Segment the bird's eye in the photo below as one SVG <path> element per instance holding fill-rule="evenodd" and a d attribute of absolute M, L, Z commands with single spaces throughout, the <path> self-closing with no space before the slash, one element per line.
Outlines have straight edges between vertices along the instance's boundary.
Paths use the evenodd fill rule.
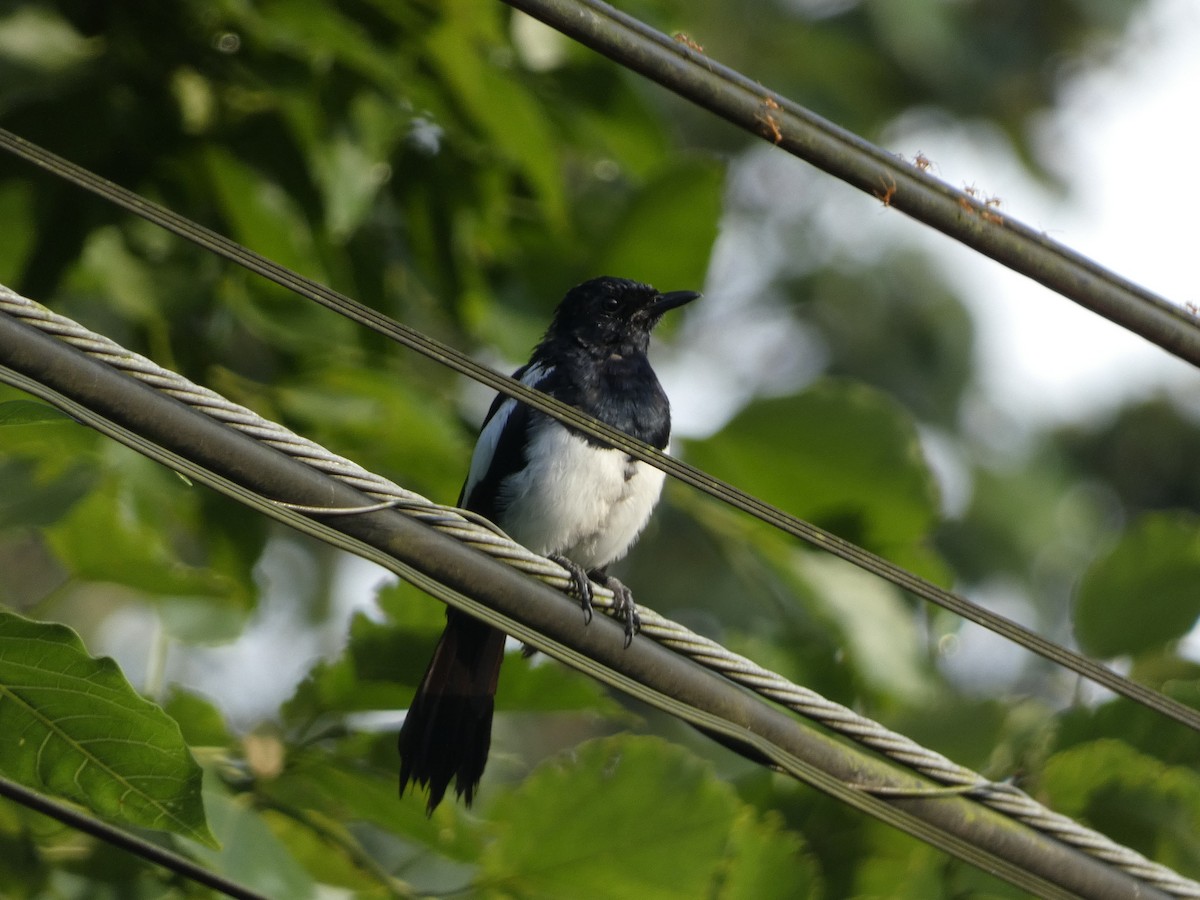
<path fill-rule="evenodd" d="M 618 297 L 614 296 L 607 296 L 603 302 L 603 308 L 605 312 L 613 313 L 617 311 L 620 305 L 620 301 Z"/>

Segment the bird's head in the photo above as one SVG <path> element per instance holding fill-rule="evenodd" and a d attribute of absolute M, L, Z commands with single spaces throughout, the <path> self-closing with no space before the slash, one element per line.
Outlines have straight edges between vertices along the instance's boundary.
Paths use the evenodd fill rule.
<path fill-rule="evenodd" d="M 700 297 L 699 293 L 687 291 L 661 293 L 651 286 L 626 279 L 605 276 L 592 279 L 573 288 L 568 292 L 558 307 L 546 336 L 546 340 L 580 347 L 596 356 L 624 356 L 648 350 L 650 332 L 666 312 Z"/>

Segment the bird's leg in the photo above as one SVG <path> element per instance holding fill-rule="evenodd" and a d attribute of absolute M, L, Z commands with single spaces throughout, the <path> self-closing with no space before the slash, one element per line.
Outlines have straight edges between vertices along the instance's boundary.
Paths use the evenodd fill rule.
<path fill-rule="evenodd" d="M 592 581 L 612 591 L 614 596 L 614 611 L 617 618 L 623 620 L 625 628 L 625 647 L 629 646 L 641 627 L 640 617 L 630 589 L 614 576 L 609 575 L 602 569 L 587 570 L 573 561 L 559 554 L 553 554 L 548 557 L 568 571 L 571 583 L 571 592 L 579 598 L 585 615 L 585 623 L 590 624 L 593 614 L 593 596 Z"/>
<path fill-rule="evenodd" d="M 579 599 L 585 615 L 585 624 L 590 624 L 593 616 L 593 589 L 587 573 L 583 567 L 571 560 L 559 554 L 551 554 L 548 558 L 562 566 L 569 573 L 571 584 L 571 591 Z"/>
<path fill-rule="evenodd" d="M 614 595 L 614 609 L 616 616 L 624 621 L 625 629 L 625 646 L 629 647 L 634 636 L 640 631 L 641 625 L 640 617 L 630 589 L 614 576 L 608 575 L 603 569 L 595 569 L 588 573 L 595 582 L 611 590 Z"/>

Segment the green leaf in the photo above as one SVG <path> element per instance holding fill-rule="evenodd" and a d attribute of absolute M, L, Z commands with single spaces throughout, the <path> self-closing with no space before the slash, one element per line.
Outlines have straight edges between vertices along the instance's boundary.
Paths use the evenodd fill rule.
<path fill-rule="evenodd" d="M 1190 765 L 1200 758 L 1200 733 L 1188 728 L 1181 728 L 1173 721 L 1146 707 L 1126 701 L 1113 701 L 1095 706 L 1077 704 L 1059 715 L 1055 722 L 1056 743 L 1059 748 L 1067 748 L 1105 738 L 1118 739 L 1127 745 L 1164 763 Z M 1200 710 L 1200 666 L 1185 664 L 1193 671 L 1190 678 L 1177 680 L 1141 679 L 1145 683 L 1161 684 L 1161 690 L 1170 697 Z M 1176 654 L 1171 654 L 1177 665 L 1183 663 Z M 960 760 L 959 756 L 949 753 L 950 758 Z"/>
<path fill-rule="evenodd" d="M 6 4 L 0 11 L 0 65 L 4 74 L 0 79 L 0 108 L 10 114 L 35 97 L 48 100 L 61 92 L 65 84 L 78 83 L 85 64 L 99 55 L 101 43 L 82 35 L 72 27 L 69 17 L 38 5 Z M 19 263 L 37 239 L 36 235 L 19 228 L 6 228 L 6 238 L 0 250 L 0 273 L 4 279 L 20 277 Z M 4 192 L 0 190 L 0 214 L 9 225 L 15 221 L 8 213 L 17 211 L 6 208 Z M 32 194 L 38 181 L 18 175 L 16 180 Z"/>
<path fill-rule="evenodd" d="M 883 823 L 872 821 L 865 824 L 863 844 L 851 857 L 840 861 L 853 873 L 853 888 L 847 891 L 847 896 L 886 898 L 890 900 L 954 900 L 965 896 L 975 900 L 998 900 L 1005 897 L 1028 898 L 1028 893 L 1009 892 L 1004 884 L 972 867 L 948 859 L 944 853 Z"/>
<path fill-rule="evenodd" d="M 48 896 L 48 874 L 44 866 L 31 830 L 27 827 L 10 829 L 2 827 L 8 823 L 0 823 L 0 859 L 4 859 L 4 865 L 0 867 L 0 896 L 7 898 L 34 898 Z"/>
<path fill-rule="evenodd" d="M 221 621 L 209 623 L 210 639 L 229 638 L 240 625 L 242 615 L 254 602 L 254 587 L 249 578 L 249 567 L 215 530 L 206 537 L 199 512 L 204 492 L 187 489 L 174 474 L 121 448 L 112 449 L 113 470 L 108 478 L 73 506 L 68 515 L 46 529 L 47 540 L 65 567 L 77 578 L 117 583 L 146 593 L 173 596 L 172 619 L 198 631 L 197 621 L 214 617 L 203 613 L 216 609 Z"/>
<path fill-rule="evenodd" d="M 286 767 L 277 778 L 261 781 L 256 790 L 280 807 L 309 810 L 328 820 L 344 823 L 368 823 L 422 845 L 426 845 L 438 855 L 459 865 L 477 860 L 482 848 L 479 819 L 460 806 L 449 802 L 442 804 L 431 817 L 426 814 L 424 802 L 410 795 L 398 799 L 394 733 L 377 735 L 356 734 L 340 741 L 334 750 L 329 742 L 300 748 L 289 753 Z"/>
<path fill-rule="evenodd" d="M 96 480 L 94 451 L 103 439 L 99 434 L 61 415 L 56 418 L 51 409 L 38 402 L 28 400 L 24 394 L 0 387 L 0 397 L 15 396 L 20 399 L 4 401 L 0 406 L 0 486 L 0 527 L 37 527 L 57 521 L 70 507 L 91 490 Z"/>
<path fill-rule="evenodd" d="M 726 868 L 732 872 L 759 859 L 796 863 L 797 842 L 771 825 L 749 826 L 744 817 L 755 815 L 711 768 L 683 749 L 656 738 L 624 736 L 591 741 L 538 767 L 519 787 L 497 797 L 488 811 L 499 832 L 480 858 L 480 881 L 498 895 L 528 898 L 591 898 L 636 897 L 640 900 L 712 896 Z M 752 852 L 745 844 L 752 834 L 737 829 L 750 829 L 764 842 Z M 750 873 L 737 873 L 735 887 L 752 883 Z M 773 868 L 762 877 L 793 878 Z"/>
<path fill-rule="evenodd" d="M 323 715 L 407 707 L 425 669 L 437 638 L 445 624 L 444 606 L 406 583 L 398 582 L 381 587 L 377 602 L 391 621 L 380 623 L 359 612 L 352 618 L 346 648 L 338 660 L 317 662 L 282 709 L 284 720 L 293 723 L 309 722 Z"/>
<path fill-rule="evenodd" d="M 429 601 L 412 605 L 421 611 L 405 619 L 405 623 L 380 624 L 359 613 L 352 619 L 346 651 L 336 660 L 317 663 L 284 706 L 284 719 L 297 724 L 324 715 L 380 710 L 396 710 L 407 706 L 430 658 L 445 621 L 443 609 Z M 592 679 L 543 658 L 524 659 L 518 652 L 506 653 L 497 699 L 497 711 L 601 709 L 609 712 L 618 708 L 604 690 Z M 431 610 L 434 616 L 432 629 L 425 617 Z"/>
<path fill-rule="evenodd" d="M 928 652 L 909 603 L 898 588 L 850 564 L 827 555 L 800 551 L 792 554 L 792 564 L 830 616 L 839 624 L 845 651 L 854 661 L 857 673 L 876 690 L 891 697 L 903 698 L 911 703 L 930 702 L 935 696 L 936 682 L 927 666 Z"/>
<path fill-rule="evenodd" d="M 275 262 L 318 280 L 328 280 L 317 254 L 313 233 L 298 203 L 270 176 L 258 171 L 222 149 L 210 147 L 205 154 L 216 201 L 228 222 L 234 237 Z"/>
<path fill-rule="evenodd" d="M 291 722 L 311 720 L 319 715 L 401 708 L 408 705 L 433 645 L 421 635 L 388 625 L 378 624 L 359 612 L 352 620 L 346 652 L 336 661 L 317 663 L 283 708 L 285 719 Z"/>
<path fill-rule="evenodd" d="M 467 112 L 493 149 L 510 163 L 539 198 L 546 218 L 556 227 L 563 228 L 568 220 L 558 141 L 550 130 L 545 113 L 517 80 L 517 69 L 497 62 L 506 47 L 495 9 L 481 7 L 472 0 L 457 0 L 443 5 L 446 19 L 429 35 L 427 46 L 430 57 L 458 101 Z"/>
<path fill-rule="evenodd" d="M 496 700 L 497 711 L 562 711 L 586 709 L 606 713 L 618 713 L 621 707 L 598 681 L 540 655 L 527 658 L 518 653 L 508 653 L 505 658 Z"/>
<path fill-rule="evenodd" d="M 714 437 L 685 446 L 685 456 L 702 468 L 783 509 L 931 577 L 944 578 L 943 567 L 924 543 L 939 515 L 937 484 L 923 457 L 916 429 L 910 415 L 892 398 L 863 384 L 827 379 L 794 396 L 758 401 L 745 409 Z"/>
<path fill-rule="evenodd" d="M 278 837 L 272 831 L 260 813 L 242 798 L 232 797 L 223 789 L 217 778 L 209 777 L 204 793 L 213 829 L 219 839 L 219 849 L 199 849 L 197 855 L 211 868 L 251 889 L 272 897 L 306 900 L 317 895 L 313 880 Z M 214 841 L 210 846 L 218 848 Z"/>
<path fill-rule="evenodd" d="M 325 820 L 307 811 L 300 817 L 290 810 L 286 814 L 268 809 L 260 813 L 262 819 L 280 845 L 297 864 L 302 867 L 309 877 L 325 886 L 344 889 L 346 895 L 360 900 L 383 899 L 392 895 L 381 885 L 374 873 L 366 871 L 361 863 L 342 850 L 340 843 L 354 844 L 354 835 L 345 826 L 335 820 Z"/>
<path fill-rule="evenodd" d="M 344 239 L 353 233 L 371 213 L 378 195 L 391 171 L 386 162 L 400 136 L 411 127 L 410 117 L 401 115 L 401 105 L 393 99 L 386 101 L 374 94 L 363 91 L 347 107 L 346 133 L 338 134 L 331 140 L 314 140 L 311 144 L 313 174 L 324 195 L 326 229 L 334 239 Z M 387 64 L 394 67 L 394 59 L 388 59 Z"/>
<path fill-rule="evenodd" d="M 98 229 L 89 236 L 81 256 L 80 265 L 72 281 L 76 289 L 95 289 L 108 299 L 109 305 L 133 321 L 167 328 L 161 296 L 161 284 L 156 281 L 156 272 L 132 250 L 125 234 L 114 225 Z"/>
<path fill-rule="evenodd" d="M 1161 513 L 1148 515 L 1133 524 L 1112 550 L 1093 563 L 1080 582 L 1074 607 L 1075 634 L 1082 648 L 1092 655 L 1107 657 L 1144 652 L 1187 634 L 1200 615 L 1200 592 L 1195 588 L 1200 581 L 1200 520 L 1188 513 Z"/>
<path fill-rule="evenodd" d="M 33 70 L 44 76 L 79 65 L 97 52 L 94 44 L 75 30 L 68 19 L 52 11 L 30 6 L 6 11 L 0 25 L 5 38 L 2 47 L 2 55 L 8 67 L 18 63 Z"/>
<path fill-rule="evenodd" d="M 160 708 L 139 696 L 110 658 L 90 658 L 78 636 L 65 626 L 35 622 L 0 610 L 0 735 L 0 770 L 28 787 L 82 804 L 99 815 L 120 824 L 173 832 L 214 847 L 216 843 L 206 824 L 201 796 L 201 771 L 192 758 L 177 726 Z"/>
<path fill-rule="evenodd" d="M 361 446 L 354 460 L 372 471 L 381 471 L 416 491 L 447 502 L 454 501 L 469 463 L 471 449 L 465 431 L 445 397 L 431 392 L 427 384 L 413 383 L 411 376 L 386 368 L 367 367 L 358 359 L 352 365 L 330 364 L 301 383 L 271 392 L 280 412 L 302 433 L 328 447 Z"/>
<path fill-rule="evenodd" d="M 611 240 L 602 251 L 592 270 L 642 280 L 663 290 L 696 289 L 703 284 L 720 217 L 724 180 L 724 168 L 710 161 L 692 160 L 668 167 L 637 193 L 625 214 L 610 228 Z M 663 252 L 662 235 L 670 235 L 670 252 Z"/>
<path fill-rule="evenodd" d="M 164 704 L 164 709 L 179 724 L 184 737 L 190 746 L 202 746 L 225 747 L 233 743 L 233 739 L 226 726 L 222 713 L 212 702 L 198 695 L 187 691 L 177 685 L 172 685 L 170 693 Z"/>
<path fill-rule="evenodd" d="M 727 867 L 721 888 L 716 896 L 722 900 L 793 900 L 798 897 L 813 900 L 821 896 L 819 872 L 811 859 L 806 858 L 804 844 L 798 835 L 784 830 L 781 816 L 770 814 L 762 819 L 756 818 L 750 809 L 746 807 L 737 818 L 729 835 Z"/>
<path fill-rule="evenodd" d="M 247 32 L 253 33 L 254 38 L 319 70 L 330 68 L 336 63 L 354 70 L 364 78 L 378 82 L 395 93 L 401 93 L 407 85 L 397 70 L 396 60 L 351 16 L 334 7 L 321 4 L 276 2 L 269 5 L 269 11 L 251 6 L 228 10 L 227 14 L 236 15 Z"/>
<path fill-rule="evenodd" d="M 1045 765 L 1039 787 L 1056 811 L 1084 820 L 1119 843 L 1126 844 L 1161 863 L 1186 874 L 1200 872 L 1200 776 L 1189 766 L 1170 766 L 1137 751 L 1120 740 L 1100 740 L 1053 755 Z"/>
<path fill-rule="evenodd" d="M 0 427 L 47 423 L 73 422 L 72 418 L 56 408 L 40 402 L 21 400 L 0 403 Z"/>

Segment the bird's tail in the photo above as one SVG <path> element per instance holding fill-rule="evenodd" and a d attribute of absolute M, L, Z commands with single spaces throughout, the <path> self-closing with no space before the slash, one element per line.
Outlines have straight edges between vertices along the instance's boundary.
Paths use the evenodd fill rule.
<path fill-rule="evenodd" d="M 448 611 L 446 626 L 399 733 L 400 770 L 400 792 L 402 796 L 410 782 L 429 789 L 427 809 L 430 814 L 440 802 L 453 778 L 457 795 L 469 805 L 483 773 L 489 751 L 496 685 L 504 652 L 505 634 L 453 609 Z"/>

